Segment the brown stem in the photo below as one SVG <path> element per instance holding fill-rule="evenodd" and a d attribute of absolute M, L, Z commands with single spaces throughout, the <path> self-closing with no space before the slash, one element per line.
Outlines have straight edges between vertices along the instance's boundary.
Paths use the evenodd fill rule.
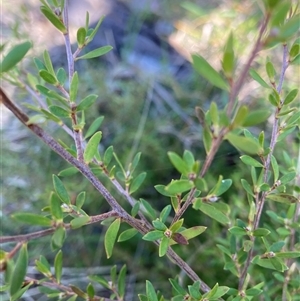
<path fill-rule="evenodd" d="M 264 164 L 264 181 L 267 182 L 268 171 L 269 171 L 271 159 L 277 140 L 278 135 L 278 131 L 279 119 L 277 115 L 280 111 L 282 104 L 282 100 L 280 104 L 275 113 L 274 121 L 271 138 L 270 147 L 270 151 Z M 280 77 L 279 82 L 276 89 L 279 95 L 281 92 L 285 73 L 288 66 L 288 52 L 287 45 L 283 45 L 284 49 L 283 50 L 283 59 Z M 253 230 L 258 228 L 264 206 L 265 201 L 267 194 L 265 191 L 261 196 L 257 203 L 257 207 L 256 212 L 254 219 L 253 226 Z M 242 289 L 245 281 L 250 264 L 251 260 L 252 260 L 254 251 L 254 247 L 250 250 L 240 278 L 239 285 L 239 289 Z M 255 237 L 253 237 L 253 247 L 255 243 Z"/>
<path fill-rule="evenodd" d="M 31 233 L 21 235 L 7 236 L 0 236 L 0 243 L 17 242 L 22 242 L 31 240 L 50 235 L 55 232 L 56 228 L 49 228 L 51 229 L 47 229 Z M 90 220 L 86 223 L 86 225 L 96 223 L 104 220 L 111 217 L 117 217 L 118 215 L 115 211 L 111 211 L 106 213 L 94 216 L 90 216 Z M 68 230 L 71 229 L 71 224 L 64 224 L 64 228 Z"/>

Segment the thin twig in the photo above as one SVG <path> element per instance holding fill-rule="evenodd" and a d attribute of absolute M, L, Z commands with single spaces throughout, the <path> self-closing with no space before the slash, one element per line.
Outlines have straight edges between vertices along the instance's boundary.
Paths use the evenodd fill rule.
<path fill-rule="evenodd" d="M 68 64 L 69 80 L 69 87 L 71 90 L 71 84 L 74 74 L 74 60 L 72 52 L 69 32 L 68 11 L 68 1 L 65 1 L 65 3 L 63 13 L 64 24 L 66 28 L 66 33 L 64 33 L 64 35 L 66 50 Z M 73 111 L 73 103 L 70 103 L 70 107 L 72 112 L 71 115 L 74 137 L 74 141 L 76 146 L 77 154 L 77 159 L 81 162 L 85 161 L 84 160 L 83 155 L 83 147 L 82 149 L 83 142 L 82 131 L 78 129 L 77 128 L 77 124 L 78 124 L 76 112 Z"/>
<path fill-rule="evenodd" d="M 270 166 L 271 158 L 277 141 L 278 135 L 278 130 L 279 122 L 278 113 L 280 112 L 282 104 L 281 100 L 280 107 L 277 108 L 275 113 L 270 145 L 270 151 L 265 162 L 264 167 L 264 181 L 267 182 L 268 173 Z M 283 55 L 282 64 L 279 82 L 276 89 L 279 95 L 281 92 L 283 83 L 286 70 L 288 66 L 288 52 L 287 45 L 283 45 Z M 257 206 L 253 224 L 253 230 L 258 229 L 260 221 L 262 212 L 264 207 L 265 200 L 268 192 L 263 192 L 260 198 L 256 204 Z M 248 254 L 248 256 L 243 269 L 239 282 L 239 287 L 240 291 L 243 288 L 244 284 L 252 258 L 253 258 L 254 248 L 253 246 Z M 254 246 L 255 241 L 255 237 L 252 237 L 253 245 Z"/>
<path fill-rule="evenodd" d="M 51 228 L 43 230 L 42 230 L 26 234 L 9 236 L 0 236 L 0 243 L 18 242 L 22 242 L 31 240 L 50 235 L 55 232 L 56 228 Z M 118 215 L 115 211 L 111 211 L 106 213 L 98 215 L 93 216 L 89 216 L 90 220 L 86 223 L 86 225 L 90 224 L 97 223 L 111 217 L 117 217 Z M 71 224 L 67 223 L 69 224 L 64 224 L 63 227 L 67 230 L 71 229 Z"/>

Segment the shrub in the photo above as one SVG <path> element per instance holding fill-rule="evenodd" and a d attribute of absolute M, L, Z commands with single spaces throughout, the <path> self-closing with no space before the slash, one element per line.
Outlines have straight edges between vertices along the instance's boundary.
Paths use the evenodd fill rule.
<path fill-rule="evenodd" d="M 94 106 L 98 96 L 93 93 L 80 97 L 81 79 L 74 66 L 79 61 L 101 56 L 111 51 L 111 46 L 103 46 L 81 55 L 82 50 L 92 41 L 101 24 L 101 19 L 94 28 L 90 28 L 88 14 L 85 25 L 77 30 L 77 50 L 72 54 L 69 32 L 67 1 L 42 1 L 41 12 L 64 36 L 67 52 L 67 67 L 54 68 L 49 52 L 45 49 L 42 60 L 34 58 L 38 75 L 27 72 L 25 80 L 17 66 L 32 46 L 28 41 L 18 44 L 6 51 L 1 63 L 1 79 L 20 88 L 26 88 L 37 101 L 37 105 L 25 104 L 35 114 L 28 117 L 1 88 L 1 101 L 20 121 L 70 166 L 51 176 L 54 190 L 50 192 L 48 205 L 39 214 L 18 211 L 12 215 L 13 220 L 36 227 L 45 227 L 41 231 L 29 226 L 27 234 L 2 236 L 0 240 L 4 246 L 1 252 L 1 269 L 5 273 L 1 289 L 9 295 L 11 300 L 17 300 L 35 285 L 49 298 L 61 300 L 124 300 L 129 298 L 126 283 L 127 270 L 119 249 L 116 257 L 116 241 L 121 243 L 130 239 L 137 245 L 142 240 L 152 242 L 157 247 L 153 256 L 150 242 L 146 243 L 149 267 L 153 266 L 152 260 L 169 266 L 170 271 L 164 271 L 170 283 L 171 293 L 164 286 L 160 293 L 151 279 L 145 274 L 145 292 L 139 291 L 139 300 L 259 300 L 297 300 L 299 293 L 299 268 L 296 258 L 300 257 L 299 244 L 296 240 L 299 233 L 299 167 L 297 149 L 300 112 L 296 104 L 298 89 L 283 87 L 287 68 L 299 64 L 300 40 L 295 38 L 298 28 L 299 13 L 296 6 L 287 1 L 277 2 L 267 0 L 259 2 L 262 10 L 260 26 L 251 52 L 242 66 L 238 64 L 240 58 L 234 49 L 235 34 L 230 34 L 225 43 L 221 65 L 223 70 L 219 73 L 202 55 L 192 55 L 193 66 L 200 75 L 227 96 L 225 108 L 212 100 L 207 108 L 196 106 L 195 113 L 202 128 L 203 144 L 206 156 L 202 163 L 194 151 L 185 149 L 181 155 L 173 151 L 165 151 L 177 174 L 170 182 L 162 184 L 152 183 L 156 190 L 169 203 L 161 206 L 140 192 L 147 173 L 140 168 L 141 153 L 137 152 L 127 165 L 119 149 L 109 145 L 99 147 L 102 137 L 101 127 L 103 116 L 87 121 L 88 109 Z M 71 247 L 66 232 L 75 232 L 100 222 L 105 226 L 104 247 L 107 258 L 113 262 L 109 279 L 98 275 L 89 275 L 90 283 L 85 287 L 62 280 L 63 269 Z M 231 144 L 240 154 L 239 171 L 232 169 L 221 175 L 218 168 L 210 170 L 223 141 Z M 238 96 L 249 76 L 261 85 L 261 99 L 269 109 L 254 108 Z M 69 185 L 75 174 L 86 179 L 98 194 L 95 198 L 106 201 L 109 206 L 93 206 L 86 210 L 87 201 L 91 199 L 84 190 Z M 31 242 L 49 238 L 52 255 L 42 254 L 37 258 L 29 253 Z M 265 64 L 266 76 L 253 66 L 258 54 L 263 51 L 270 55 Z M 59 136 L 46 126 L 49 120 L 59 125 L 72 139 Z M 282 47 L 282 59 L 279 70 L 270 57 L 277 47 Z M 272 119 L 272 129 L 270 137 L 255 126 Z M 42 278 L 28 276 L 28 263 L 33 260 Z M 205 239 L 203 246 L 193 242 L 202 232 Z M 109 291 L 109 299 L 99 289 L 99 285 Z M 134 261 L 134 251 L 130 252 L 128 261 Z M 157 279 L 164 279 L 165 275 L 156 274 Z M 195 216 L 201 216 L 201 225 Z M 75 267 L 77 262 L 67 261 Z M 170 261 L 158 261 L 165 257 Z"/>

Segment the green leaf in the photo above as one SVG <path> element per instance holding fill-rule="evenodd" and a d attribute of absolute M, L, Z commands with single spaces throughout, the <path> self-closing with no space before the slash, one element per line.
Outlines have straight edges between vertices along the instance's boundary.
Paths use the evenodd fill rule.
<path fill-rule="evenodd" d="M 55 175 L 52 176 L 53 181 L 53 185 L 56 192 L 58 196 L 61 200 L 63 202 L 69 205 L 70 205 L 70 198 L 66 189 L 61 180 Z"/>
<path fill-rule="evenodd" d="M 96 29 L 93 29 L 91 33 L 90 33 L 86 42 L 86 45 L 92 41 L 98 30 L 102 22 L 104 17 L 102 17 L 98 22 L 95 28 Z M 87 21 L 89 17 L 88 18 L 88 14 L 86 20 Z M 88 24 L 87 22 L 87 24 L 86 27 Z"/>
<path fill-rule="evenodd" d="M 242 125 L 245 127 L 250 127 L 264 122 L 268 119 L 272 112 L 266 109 L 262 110 L 256 110 L 249 113 L 248 114 L 244 121 Z"/>
<path fill-rule="evenodd" d="M 251 157 L 246 155 L 241 156 L 240 158 L 242 161 L 243 162 L 247 165 L 249 165 L 255 167 L 262 167 L 263 169 L 264 165 L 263 164 Z"/>
<path fill-rule="evenodd" d="M 205 126 L 203 130 L 203 142 L 206 153 L 207 155 L 210 152 L 212 144 L 212 136 L 211 132 L 208 127 L 209 126 Z"/>
<path fill-rule="evenodd" d="M 247 192 L 252 196 L 254 197 L 253 189 L 249 183 L 244 179 L 241 179 L 241 181 L 242 185 L 246 192 Z"/>
<path fill-rule="evenodd" d="M 103 55 L 107 53 L 113 49 L 113 47 L 109 46 L 103 46 L 87 53 L 82 56 L 76 58 L 75 60 L 84 59 L 89 59 L 98 57 Z"/>
<path fill-rule="evenodd" d="M 137 215 L 140 209 L 140 202 L 136 202 L 132 208 L 131 212 L 131 216 L 134 217 Z"/>
<path fill-rule="evenodd" d="M 90 283 L 89 283 L 86 290 L 88 295 L 91 301 L 92 299 L 93 301 L 93 299 L 95 295 L 95 290 L 92 284 Z"/>
<path fill-rule="evenodd" d="M 88 129 L 84 137 L 84 139 L 86 139 L 93 135 L 101 125 L 103 121 L 104 117 L 105 116 L 101 116 L 97 118 L 92 122 L 92 123 Z M 78 110 L 78 107 L 77 108 Z"/>
<path fill-rule="evenodd" d="M 300 252 L 298 251 L 288 251 L 286 252 L 282 252 L 276 253 L 276 257 L 281 258 L 296 258 L 300 257 Z"/>
<path fill-rule="evenodd" d="M 184 219 L 179 219 L 181 220 L 177 220 L 174 224 L 171 225 L 170 229 L 174 234 L 174 232 L 178 232 L 178 231 L 182 226 Z"/>
<path fill-rule="evenodd" d="M 21 222 L 33 225 L 38 225 L 48 227 L 50 227 L 52 223 L 52 221 L 48 218 L 47 217 L 31 213 L 15 213 L 11 216 L 15 219 Z"/>
<path fill-rule="evenodd" d="M 52 272 L 51 274 L 50 268 L 40 261 L 36 260 L 35 262 L 36 266 L 35 268 L 41 273 L 47 277 L 48 278 L 52 277 Z"/>
<path fill-rule="evenodd" d="M 270 234 L 271 233 L 268 229 L 262 228 L 258 228 L 254 230 L 253 233 L 254 236 L 259 237 L 266 236 Z"/>
<path fill-rule="evenodd" d="M 66 237 L 66 231 L 64 227 L 63 226 L 59 226 L 55 231 L 53 235 L 52 236 L 52 248 L 54 249 L 58 249 L 62 248 L 64 241 Z"/>
<path fill-rule="evenodd" d="M 90 163 L 93 159 L 98 149 L 99 144 L 102 137 L 102 133 L 103 132 L 99 131 L 92 136 L 87 144 L 85 149 L 84 152 L 84 160 L 86 164 Z"/>
<path fill-rule="evenodd" d="M 207 80 L 212 84 L 220 89 L 228 91 L 229 90 L 229 86 L 228 85 L 217 71 L 201 56 L 199 55 L 192 55 L 193 65 L 196 71 Z"/>
<path fill-rule="evenodd" d="M 289 204 L 289 205 L 293 203 L 297 203 L 298 201 L 298 200 L 295 196 L 283 193 L 278 193 L 280 194 L 269 194 L 267 195 L 267 199 L 282 203 Z"/>
<path fill-rule="evenodd" d="M 45 70 L 41 70 L 40 72 L 39 70 L 39 74 L 42 79 L 48 83 L 53 84 L 51 85 L 56 85 L 58 82 L 56 78 L 57 77 L 55 77 L 47 71 Z"/>
<path fill-rule="evenodd" d="M 49 53 L 46 49 L 43 54 L 44 62 L 48 72 L 55 78 L 55 73 L 52 63 Z"/>
<path fill-rule="evenodd" d="M 40 9 L 41 11 L 48 20 L 60 31 L 64 34 L 68 33 L 67 32 L 67 30 L 65 26 L 62 22 L 52 11 L 52 10 L 45 6 L 41 6 Z"/>
<path fill-rule="evenodd" d="M 63 214 L 61 206 L 61 202 L 57 195 L 55 193 L 51 192 L 50 199 L 50 203 L 51 213 L 54 220 L 61 221 L 63 218 Z"/>
<path fill-rule="evenodd" d="M 160 214 L 160 218 L 159 219 L 164 223 L 165 223 L 171 211 L 171 207 L 172 209 L 171 205 L 166 205 L 168 206 L 165 206 L 163 210 L 162 210 Z"/>
<path fill-rule="evenodd" d="M 183 159 L 180 156 L 173 152 L 168 152 L 168 156 L 170 160 L 173 165 L 178 171 L 178 172 L 187 176 L 189 172 L 189 169 L 187 165 Z"/>
<path fill-rule="evenodd" d="M 209 112 L 211 120 L 213 124 L 213 125 L 217 126 L 219 123 L 219 116 L 217 104 L 213 101 L 212 100 L 210 107 Z"/>
<path fill-rule="evenodd" d="M 292 90 L 291 90 L 285 98 L 283 104 L 286 105 L 291 104 L 289 103 L 293 102 L 296 97 L 298 93 L 298 89 L 294 89 Z"/>
<path fill-rule="evenodd" d="M 164 238 L 164 232 L 162 231 L 156 230 L 152 230 L 154 231 L 151 231 L 145 234 L 142 238 L 143 240 L 150 241 L 154 241 L 162 238 L 163 236 Z"/>
<path fill-rule="evenodd" d="M 63 264 L 62 266 L 63 254 L 61 250 L 56 254 L 54 262 L 55 275 L 57 283 L 60 284 L 61 280 L 62 272 L 62 268 Z"/>
<path fill-rule="evenodd" d="M 197 300 L 200 300 L 201 296 L 202 296 L 199 290 L 200 288 L 199 281 L 197 281 L 192 284 L 194 285 L 188 285 L 188 289 L 189 293 L 190 296 Z"/>
<path fill-rule="evenodd" d="M 294 179 L 296 176 L 296 172 L 292 171 L 294 172 L 290 172 L 282 176 L 280 179 L 281 184 L 287 184 L 294 180 Z"/>
<path fill-rule="evenodd" d="M 80 111 L 88 109 L 88 108 L 94 104 L 98 96 L 99 95 L 92 94 L 87 96 L 77 105 L 76 111 Z M 100 125 L 102 122 L 104 117 L 102 116 L 98 118 L 102 118 Z M 97 117 L 96 121 L 98 119 Z M 99 127 L 98 125 L 97 129 Z"/>
<path fill-rule="evenodd" d="M 250 68 L 249 73 L 252 78 L 256 81 L 263 87 L 267 88 L 271 88 L 262 78 L 254 69 Z"/>
<path fill-rule="evenodd" d="M 197 199 L 194 203 L 193 206 L 196 210 L 200 210 L 201 211 L 205 214 L 209 216 L 214 219 L 220 223 L 225 225 L 230 224 L 230 219 L 223 213 L 217 209 L 213 206 L 209 204 L 205 203 L 202 202 L 201 199 Z"/>
<path fill-rule="evenodd" d="M 78 169 L 74 167 L 70 167 L 68 168 L 67 168 L 59 172 L 58 175 L 60 177 L 66 177 L 71 176 L 77 173 L 78 173 Z"/>
<path fill-rule="evenodd" d="M 88 216 L 79 216 L 81 217 L 77 217 L 72 220 L 71 220 L 70 224 L 72 229 L 76 229 L 81 227 L 85 225 L 90 221 L 90 217 Z"/>
<path fill-rule="evenodd" d="M 283 247 L 285 244 L 285 242 L 283 241 L 280 241 L 273 243 L 270 248 L 269 251 L 274 252 L 280 252 Z"/>
<path fill-rule="evenodd" d="M 247 289 L 245 293 L 247 296 L 256 296 L 260 295 L 263 291 L 264 290 L 253 288 L 249 289 Z"/>
<path fill-rule="evenodd" d="M 36 114 L 36 115 L 31 116 L 26 123 L 26 125 L 41 124 L 45 122 L 46 120 L 45 116 L 40 114 Z"/>
<path fill-rule="evenodd" d="M 295 34 L 296 34 L 299 29 L 299 21 L 300 13 L 296 14 L 292 17 L 287 20 L 287 22 L 280 27 L 280 31 L 278 35 L 281 40 L 286 41 Z"/>
<path fill-rule="evenodd" d="M 244 124 L 247 116 L 248 114 L 248 107 L 244 105 L 243 105 L 239 107 L 235 116 L 232 123 L 232 128 L 235 128 L 240 126 Z"/>
<path fill-rule="evenodd" d="M 217 300 L 227 293 L 230 289 L 229 287 L 225 286 L 218 286 L 217 289 L 213 295 L 212 294 L 213 299 L 210 300 Z"/>
<path fill-rule="evenodd" d="M 118 242 L 122 242 L 130 239 L 136 235 L 136 234 L 140 232 L 134 228 L 126 230 L 119 235 Z"/>
<path fill-rule="evenodd" d="M 216 195 L 214 196 L 219 196 L 226 192 L 231 186 L 232 184 L 232 180 L 230 179 L 222 179 L 220 183 L 221 184 L 217 186 L 215 190 L 212 191 L 214 192 L 210 193 Z"/>
<path fill-rule="evenodd" d="M 259 144 L 259 143 L 252 139 L 251 138 L 239 136 L 232 133 L 228 133 L 225 137 L 236 149 L 237 147 L 237 149 L 250 154 L 256 154 L 261 152 L 263 150 L 262 149 Z"/>
<path fill-rule="evenodd" d="M 63 104 L 67 106 L 68 106 L 68 102 L 67 99 L 58 94 L 57 92 L 50 90 L 47 88 L 41 85 L 37 85 L 36 88 L 40 93 L 51 99 L 54 99 L 59 101 Z"/>
<path fill-rule="evenodd" d="M 150 204 L 150 203 L 145 200 L 141 198 L 140 200 L 142 204 L 151 218 L 152 220 L 156 219 L 156 212 Z"/>
<path fill-rule="evenodd" d="M 86 197 L 86 192 L 83 191 L 79 193 L 76 199 L 76 207 L 80 209 L 83 205 L 85 201 Z"/>
<path fill-rule="evenodd" d="M 87 33 L 85 28 L 84 27 L 80 27 L 77 31 L 77 38 L 78 48 L 82 48 L 84 46 L 85 42 L 86 35 Z"/>
<path fill-rule="evenodd" d="M 103 157 L 103 162 L 105 166 L 108 166 L 112 159 L 114 151 L 113 146 L 109 146 L 106 150 Z"/>
<path fill-rule="evenodd" d="M 271 163 L 274 175 L 274 181 L 275 183 L 278 179 L 279 175 L 279 167 L 276 159 L 272 154 L 271 159 Z"/>
<path fill-rule="evenodd" d="M 234 59 L 233 42 L 233 34 L 231 33 L 228 38 L 225 47 L 223 57 L 222 65 L 224 73 L 225 74 L 227 78 L 232 78 L 234 69 L 234 63 L 235 57 Z"/>
<path fill-rule="evenodd" d="M 112 254 L 114 246 L 118 233 L 120 226 L 121 220 L 122 219 L 118 218 L 110 225 L 105 234 L 104 241 L 105 249 L 107 257 L 108 258 L 110 258 Z"/>
<path fill-rule="evenodd" d="M 59 68 L 57 72 L 56 77 L 60 84 L 63 86 L 67 78 L 67 76 L 66 72 L 63 68 Z"/>
<path fill-rule="evenodd" d="M 78 90 L 78 86 L 79 80 L 77 71 L 75 71 L 72 78 L 70 86 L 70 101 L 73 102 L 74 102 L 77 96 Z"/>
<path fill-rule="evenodd" d="M 118 280 L 118 293 L 121 298 L 122 300 L 125 294 L 126 284 L 126 283 L 125 279 L 127 270 L 126 268 L 126 264 L 125 266 L 124 264 L 119 273 Z"/>
<path fill-rule="evenodd" d="M 232 234 L 236 236 L 242 236 L 247 235 L 247 231 L 243 228 L 235 226 L 233 227 L 231 227 L 228 231 Z"/>
<path fill-rule="evenodd" d="M 272 84 L 275 83 L 275 79 L 276 73 L 275 69 L 273 65 L 269 60 L 266 64 L 266 71 L 268 75 L 269 79 Z"/>
<path fill-rule="evenodd" d="M 146 281 L 146 294 L 148 298 L 148 301 L 158 301 L 158 299 L 154 288 L 151 282 L 147 280 Z"/>
<path fill-rule="evenodd" d="M 170 238 L 169 238 L 165 236 L 164 235 L 160 243 L 159 248 L 159 257 L 163 257 L 167 252 L 170 242 Z"/>
<path fill-rule="evenodd" d="M 104 278 L 105 277 L 92 275 L 88 277 L 90 278 L 88 279 L 92 279 L 91 280 L 96 282 L 100 284 L 104 287 L 108 289 L 111 289 L 109 282 Z"/>
<path fill-rule="evenodd" d="M 277 98 L 275 93 L 275 97 L 273 92 L 269 94 L 268 99 L 271 104 L 276 107 L 279 107 L 280 105 L 280 100 L 278 97 Z"/>
<path fill-rule="evenodd" d="M 168 192 L 166 189 L 167 186 L 163 185 L 155 185 L 154 188 L 161 194 L 165 196 L 172 197 L 173 195 L 173 194 Z"/>
<path fill-rule="evenodd" d="M 13 67 L 23 59 L 31 47 L 32 45 L 29 41 L 22 43 L 17 45 L 13 47 L 3 59 L 0 65 L 0 73 L 6 72 L 13 68 Z"/>
<path fill-rule="evenodd" d="M 183 155 L 183 159 L 186 164 L 188 168 L 188 170 L 192 170 L 195 163 L 195 160 L 193 155 L 191 151 L 185 150 Z"/>
<path fill-rule="evenodd" d="M 167 228 L 165 224 L 161 220 L 157 219 L 155 220 L 153 220 L 152 223 L 155 229 L 160 231 L 164 231 L 168 229 Z"/>
<path fill-rule="evenodd" d="M 58 117 L 65 118 L 70 118 L 70 112 L 63 108 L 59 106 L 53 105 L 48 107 L 50 108 L 49 109 L 52 114 Z"/>
<path fill-rule="evenodd" d="M 145 172 L 143 172 L 138 175 L 138 176 L 134 178 L 130 185 L 129 195 L 130 194 L 131 194 L 138 190 L 144 181 L 146 177 L 147 173 Z"/>
<path fill-rule="evenodd" d="M 41 111 L 47 119 L 49 119 L 59 124 L 60 125 L 62 125 L 62 120 L 61 122 L 60 118 L 56 117 L 55 115 L 44 109 L 41 109 Z"/>
<path fill-rule="evenodd" d="M 207 228 L 208 227 L 200 226 L 196 226 L 189 228 L 179 232 L 187 241 L 203 233 Z M 170 245 L 172 245 L 176 243 L 175 241 L 171 240 Z"/>
<path fill-rule="evenodd" d="M 23 282 L 25 278 L 28 264 L 28 258 L 27 243 L 24 243 L 21 247 L 12 275 L 10 288 L 10 296 L 12 296 L 15 294 L 22 288 Z"/>
<path fill-rule="evenodd" d="M 193 182 L 192 182 L 188 180 L 173 180 L 170 184 L 166 186 L 166 191 L 170 193 L 172 195 L 180 194 L 193 188 L 194 185 Z"/>
<path fill-rule="evenodd" d="M 179 285 L 177 280 L 171 279 L 169 279 L 169 281 L 171 284 L 173 288 L 176 292 L 178 294 L 183 296 L 187 295 L 187 292 Z"/>
<path fill-rule="evenodd" d="M 47 70 L 47 68 L 41 60 L 37 58 L 32 59 L 34 60 L 34 63 L 36 67 L 38 70 L 38 71 L 43 70 Z"/>
<path fill-rule="evenodd" d="M 77 295 L 85 300 L 89 299 L 88 298 L 87 294 L 82 291 L 82 290 L 77 287 L 73 285 L 70 285 L 71 290 Z"/>

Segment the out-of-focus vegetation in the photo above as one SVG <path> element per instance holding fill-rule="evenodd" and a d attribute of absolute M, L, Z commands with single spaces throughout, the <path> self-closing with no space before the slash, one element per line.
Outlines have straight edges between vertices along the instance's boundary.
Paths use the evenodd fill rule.
<path fill-rule="evenodd" d="M 103 114 L 101 152 L 112 144 L 121 162 L 130 163 L 137 152 L 143 152 L 138 170 L 147 172 L 147 178 L 137 195 L 146 199 L 152 199 L 152 206 L 160 210 L 167 204 L 166 199 L 152 187 L 157 184 L 165 184 L 177 176 L 177 172 L 172 166 L 167 155 L 168 150 L 181 155 L 185 149 L 191 150 L 195 157 L 203 163 L 205 156 L 202 140 L 203 133 L 193 109 L 198 106 L 208 109 L 212 101 L 216 102 L 221 110 L 226 103 L 226 93 L 214 87 L 189 67 L 185 77 L 177 78 L 175 73 L 151 72 L 130 63 L 121 57 L 117 61 L 97 59 L 80 65 L 80 86 L 79 95 L 98 94 L 97 104 L 86 112 L 86 123 Z M 132 5 L 131 26 L 137 33 L 144 23 L 150 27 L 163 19 L 167 21 L 161 25 L 168 35 L 160 37 L 172 45 L 189 64 L 192 53 L 199 53 L 213 65 L 219 71 L 223 47 L 230 32 L 234 32 L 234 47 L 239 56 L 238 65 L 241 69 L 252 48 L 252 41 L 257 37 L 257 30 L 262 13 L 255 1 L 159 1 L 149 2 L 146 10 L 127 0 L 127 4 Z M 49 193 L 53 189 L 50 176 L 69 166 L 26 130 L 3 109 L 3 125 L 1 150 L 3 155 L 2 168 L 3 199 L 2 208 L 2 234 L 17 234 L 36 229 L 11 220 L 9 216 L 14 211 L 38 212 L 48 204 Z M 102 266 L 127 263 L 129 273 L 136 278 L 130 280 L 134 291 L 140 293 L 144 287 L 144 278 L 148 280 L 167 297 L 170 289 L 168 280 L 179 271 L 164 258 L 158 260 L 156 247 L 137 238 L 115 245 L 114 259 L 107 260 L 103 249 L 104 231 L 100 224 L 71 231 L 63 249 L 65 266 L 81 267 Z M 226 239 L 225 230 L 217 223 L 189 208 L 185 222 L 187 226 L 204 225 L 211 227 L 211 232 L 191 241 L 188 246 L 173 247 L 203 278 L 206 283 L 214 284 L 216 279 L 219 283 L 230 286 L 237 281 L 225 268 L 214 247 L 216 243 L 222 244 Z M 38 12 L 39 1 L 20 1 L 13 7 L 8 0 L 2 4 L 5 12 L 3 34 L 8 47 L 11 41 L 32 39 L 34 46 L 32 51 L 35 56 L 41 57 L 44 48 L 54 48 L 62 42 Z M 208 184 L 215 183 L 216 174 L 232 178 L 234 191 L 241 191 L 240 178 L 250 179 L 248 168 L 239 159 L 240 153 L 227 142 L 218 151 L 206 180 Z M 109 211 L 109 206 L 81 175 L 74 175 L 63 182 L 74 200 L 79 192 L 85 190 L 88 196 L 84 209 L 89 214 Z M 269 95 L 262 95 L 259 85 L 249 78 L 240 95 L 240 100 L 249 105 L 250 109 L 260 109 L 271 113 L 270 105 L 266 100 Z M 239 218 L 247 220 L 248 210 L 241 199 L 246 196 L 231 191 L 222 196 L 223 203 L 228 203 Z M 285 140 L 276 145 L 277 150 L 285 149 L 290 158 L 298 158 L 299 138 L 291 135 L 288 148 Z M 31 252 L 37 256 L 41 252 L 51 260 L 54 256 L 46 241 L 41 243 L 31 242 Z M 273 120 L 269 119 L 253 129 L 254 134 L 265 130 L 266 141 L 270 139 Z M 260 74 L 266 76 L 264 66 L 268 53 L 262 51 L 254 62 Z M 300 81 L 299 77 L 289 69 L 286 76 L 286 91 Z M 55 136 L 71 143 L 71 139 L 55 125 L 49 125 Z M 12 92 L 21 106 L 29 96 L 19 89 Z M 272 53 L 273 62 L 279 69 L 282 52 L 278 46 Z M 268 280 L 266 286 L 279 301 L 273 280 Z M 34 69 L 33 63 L 27 59 L 22 62 L 23 67 Z M 281 161 L 286 171 L 290 166 L 287 157 Z M 103 176 L 102 181 L 114 194 L 111 184 Z M 257 275 L 266 271 L 257 266 L 252 273 Z M 284 205 L 277 207 L 284 212 Z M 154 62 L 160 64 L 164 69 L 164 62 Z M 194 250 L 192 257 L 189 250 Z M 190 280 L 184 279 L 185 285 Z"/>

